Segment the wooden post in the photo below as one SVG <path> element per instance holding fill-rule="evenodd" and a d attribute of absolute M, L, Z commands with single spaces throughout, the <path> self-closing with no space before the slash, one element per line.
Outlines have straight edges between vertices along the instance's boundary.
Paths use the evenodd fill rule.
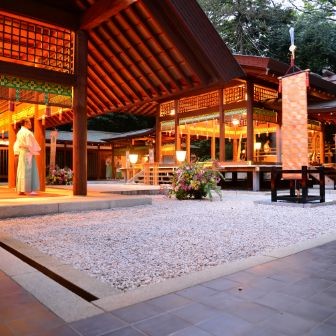
<path fill-rule="evenodd" d="M 216 142 L 215 125 L 214 120 L 212 120 L 212 128 L 211 145 L 211 159 L 214 160 L 216 159 Z"/>
<path fill-rule="evenodd" d="M 273 166 L 271 169 L 271 202 L 277 202 L 277 168 Z"/>
<path fill-rule="evenodd" d="M 223 162 L 224 160 L 225 162 L 225 122 L 224 117 L 225 119 L 224 108 L 224 102 L 223 104 L 224 96 L 224 90 L 220 88 L 219 93 L 219 161 Z"/>
<path fill-rule="evenodd" d="M 181 141 L 179 133 L 179 129 L 178 125 L 179 121 L 178 116 L 178 100 L 176 100 L 174 101 L 175 119 L 175 151 L 174 156 L 176 152 L 176 151 L 180 150 L 181 145 Z M 178 162 L 175 155 L 175 163 L 178 164 Z"/>
<path fill-rule="evenodd" d="M 67 145 L 68 144 L 64 143 L 63 148 L 63 167 L 67 167 L 65 166 L 69 167 L 71 166 L 69 161 L 69 164 L 68 165 L 67 158 Z"/>
<path fill-rule="evenodd" d="M 307 203 L 308 195 L 308 171 L 307 166 L 302 166 L 302 203 Z"/>
<path fill-rule="evenodd" d="M 76 32 L 75 53 L 75 74 L 77 79 L 74 87 L 73 106 L 73 169 L 74 173 L 73 180 L 73 194 L 85 196 L 87 195 L 87 105 L 87 65 L 88 43 L 87 35 L 84 31 L 80 30 Z"/>
<path fill-rule="evenodd" d="M 318 163 L 324 164 L 325 162 L 325 127 L 323 123 L 322 124 L 322 129 L 320 135 L 321 133 L 320 144 L 320 162 Z"/>
<path fill-rule="evenodd" d="M 45 131 L 45 127 L 46 126 L 42 125 L 42 121 L 38 119 L 38 105 L 35 105 L 34 129 L 34 135 L 41 148 L 40 155 L 35 156 L 39 174 L 40 188 L 41 191 L 45 191 L 46 185 L 46 144 Z"/>
<path fill-rule="evenodd" d="M 296 186 L 295 180 L 291 179 L 289 182 L 289 185 L 290 197 L 295 197 L 295 184 Z"/>
<path fill-rule="evenodd" d="M 17 158 L 16 156 L 15 158 L 13 146 L 16 139 L 16 133 L 14 127 L 12 123 L 11 115 L 10 114 L 8 125 L 8 138 L 9 142 L 8 149 L 8 187 L 11 188 L 15 188 L 16 184 L 16 180 Z"/>
<path fill-rule="evenodd" d="M 191 153 L 190 148 L 191 144 L 190 129 L 188 125 L 188 127 L 186 141 L 186 162 L 190 163 L 190 157 Z"/>
<path fill-rule="evenodd" d="M 320 168 L 319 166 L 319 171 L 320 177 L 319 175 L 320 187 L 320 203 L 324 203 L 325 201 L 325 173 L 324 168 L 322 165 Z"/>
<path fill-rule="evenodd" d="M 246 157 L 248 161 L 253 161 L 254 149 L 254 139 L 253 118 L 253 108 L 254 90 L 254 86 L 252 82 L 248 81 L 246 83 L 247 99 L 246 103 L 247 111 L 247 142 L 246 153 Z"/>
<path fill-rule="evenodd" d="M 98 181 L 101 177 L 102 179 L 101 173 L 102 167 L 101 160 L 102 162 L 100 146 L 98 143 L 97 148 L 97 150 L 98 162 L 96 174 L 96 178 Z M 112 168 L 113 166 L 113 160 L 112 162 Z M 112 157 L 111 159 L 113 159 Z"/>
<path fill-rule="evenodd" d="M 161 148 L 162 136 L 160 118 L 160 109 L 158 106 L 158 109 L 156 119 L 156 131 L 155 144 L 155 148 L 154 155 L 155 159 L 154 160 L 159 163 L 161 162 Z"/>
<path fill-rule="evenodd" d="M 238 139 L 234 138 L 233 141 L 233 160 L 234 162 L 238 161 Z"/>
<path fill-rule="evenodd" d="M 281 164 L 281 127 L 278 123 L 276 126 L 276 162 L 279 164 Z"/>

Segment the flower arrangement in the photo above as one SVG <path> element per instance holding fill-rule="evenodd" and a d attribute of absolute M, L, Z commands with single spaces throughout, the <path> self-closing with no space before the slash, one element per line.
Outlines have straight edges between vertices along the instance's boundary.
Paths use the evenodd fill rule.
<path fill-rule="evenodd" d="M 195 198 L 196 199 L 201 199 L 204 197 L 208 196 L 211 201 L 212 197 L 211 190 L 215 191 L 219 196 L 222 200 L 221 188 L 217 185 L 221 178 L 223 178 L 222 174 L 218 171 L 214 170 L 210 168 L 205 168 L 201 162 L 197 162 L 190 164 L 186 163 L 179 167 L 174 173 L 172 183 L 172 188 L 170 192 L 170 196 L 176 195 L 174 196 L 179 200 Z"/>
<path fill-rule="evenodd" d="M 54 169 L 49 169 L 49 172 L 46 179 L 47 184 L 52 185 L 70 185 L 72 184 L 73 174 L 72 170 L 68 167 L 60 168 L 56 165 Z"/>

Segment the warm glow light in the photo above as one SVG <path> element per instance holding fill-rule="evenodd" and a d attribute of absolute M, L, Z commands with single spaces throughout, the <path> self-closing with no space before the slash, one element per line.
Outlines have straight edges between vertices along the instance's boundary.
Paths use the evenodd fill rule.
<path fill-rule="evenodd" d="M 186 151 L 182 150 L 178 150 L 180 151 L 176 151 L 176 158 L 178 162 L 184 162 L 186 157 Z"/>
<path fill-rule="evenodd" d="M 261 142 L 255 142 L 254 145 L 254 149 L 256 150 L 260 150 L 261 148 Z"/>
<path fill-rule="evenodd" d="M 131 164 L 135 164 L 138 160 L 138 154 L 129 154 L 129 159 Z"/>
<path fill-rule="evenodd" d="M 238 119 L 233 119 L 232 122 L 233 125 L 236 126 L 240 124 L 238 123 L 240 123 Z"/>

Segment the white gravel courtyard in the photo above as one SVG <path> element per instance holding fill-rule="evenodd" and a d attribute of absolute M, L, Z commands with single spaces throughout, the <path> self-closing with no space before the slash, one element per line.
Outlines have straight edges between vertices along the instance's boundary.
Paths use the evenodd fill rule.
<path fill-rule="evenodd" d="M 308 208 L 267 205 L 255 205 L 254 200 L 271 198 L 261 193 L 237 193 L 224 191 L 222 202 L 215 195 L 213 203 L 208 200 L 196 201 L 180 201 L 162 196 L 153 196 L 153 205 L 113 210 L 105 210 L 0 220 L 0 231 L 5 233 L 69 264 L 109 283 L 114 287 L 125 291 L 133 288 L 158 282 L 216 265 L 260 254 L 267 250 L 291 245 L 300 241 L 309 240 L 328 233 L 336 232 L 336 205 Z"/>

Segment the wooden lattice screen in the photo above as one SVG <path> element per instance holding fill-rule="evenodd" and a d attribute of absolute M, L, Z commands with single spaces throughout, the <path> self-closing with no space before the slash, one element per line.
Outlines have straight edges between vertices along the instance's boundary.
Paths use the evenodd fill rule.
<path fill-rule="evenodd" d="M 27 65 L 31 65 L 65 73 L 73 73 L 73 62 L 74 42 L 73 33 L 68 30 L 35 23 L 0 13 L 0 59 L 7 60 L 15 60 L 16 63 Z"/>

